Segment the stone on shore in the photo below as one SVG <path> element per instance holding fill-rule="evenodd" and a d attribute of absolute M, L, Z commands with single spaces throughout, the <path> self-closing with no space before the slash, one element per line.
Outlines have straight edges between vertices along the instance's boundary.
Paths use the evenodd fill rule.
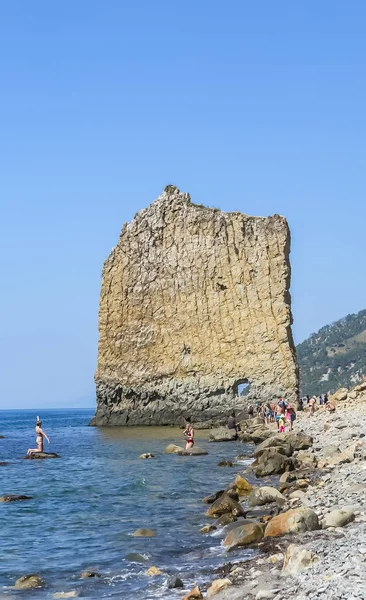
<path fill-rule="evenodd" d="M 317 555 L 309 550 L 303 546 L 298 545 L 294 544 L 290 544 L 285 554 L 283 567 L 282 572 L 287 575 L 294 575 L 305 570 L 313 566 L 319 559 Z"/>
<path fill-rule="evenodd" d="M 291 459 L 278 452 L 276 448 L 268 448 L 262 451 L 264 452 L 252 463 L 251 467 L 257 477 L 262 477 L 275 474 L 281 474 L 286 471 L 293 469 L 293 463 Z"/>
<path fill-rule="evenodd" d="M 275 435 L 274 431 L 265 427 L 263 428 L 258 428 L 253 431 L 249 433 L 251 441 L 252 441 L 256 444 L 262 443 L 265 440 Z"/>
<path fill-rule="evenodd" d="M 19 578 L 15 583 L 15 589 L 34 589 L 44 587 L 45 583 L 43 579 L 37 574 L 29 574 Z"/>
<path fill-rule="evenodd" d="M 217 499 L 210 507 L 206 513 L 206 516 L 217 519 L 221 516 L 226 513 L 230 513 L 237 517 L 246 515 L 243 509 L 240 504 L 226 493 L 225 493 Z"/>
<path fill-rule="evenodd" d="M 138 528 L 133 534 L 134 537 L 154 537 L 156 536 L 156 532 L 154 530 L 146 528 Z"/>
<path fill-rule="evenodd" d="M 24 456 L 24 459 L 29 460 L 40 460 L 44 459 L 61 458 L 61 456 L 55 453 L 38 452 L 34 452 L 34 453 Z"/>
<path fill-rule="evenodd" d="M 219 442 L 234 441 L 238 438 L 235 429 L 230 429 L 226 427 L 220 427 L 210 431 L 208 441 L 211 442 Z"/>
<path fill-rule="evenodd" d="M 232 485 L 232 489 L 237 490 L 239 496 L 247 496 L 252 491 L 253 487 L 246 479 L 239 474 L 238 474 L 235 479 Z"/>
<path fill-rule="evenodd" d="M 259 523 L 254 522 L 238 526 L 230 531 L 224 540 L 224 544 L 225 548 L 229 551 L 237 547 L 246 546 L 263 538 L 263 525 Z"/>
<path fill-rule="evenodd" d="M 223 579 L 219 579 L 213 580 L 210 586 L 207 591 L 206 598 L 211 598 L 220 592 L 227 588 L 231 586 L 232 584 L 231 580 L 227 578 Z"/>
<path fill-rule="evenodd" d="M 248 498 L 248 507 L 260 506 L 271 503 L 275 502 L 281 506 L 281 505 L 285 504 L 286 499 L 278 490 L 272 487 L 268 486 L 254 488 L 251 492 Z"/>
<path fill-rule="evenodd" d="M 284 513 L 278 515 L 272 518 L 267 525 L 264 533 L 265 537 L 274 537 L 289 534 L 303 533 L 309 531 L 318 530 L 320 527 L 317 514 L 312 510 L 308 508 L 299 508 L 297 509 L 292 509 Z"/>
<path fill-rule="evenodd" d="M 182 598 L 182 600 L 200 600 L 204 597 L 203 596 L 198 586 L 195 586 L 189 593 Z"/>
<path fill-rule="evenodd" d="M 9 494 L 11 495 L 5 495 L 0 497 L 0 502 L 4 503 L 8 503 L 12 502 L 28 500 L 33 499 L 33 497 L 24 495 L 15 495 Z"/>
<path fill-rule="evenodd" d="M 310 448 L 313 444 L 313 438 L 309 435 L 308 435 L 301 431 L 294 431 L 286 434 L 285 437 L 286 440 L 290 445 L 294 451 L 305 450 Z"/>
<path fill-rule="evenodd" d="M 330 527 L 343 527 L 354 520 L 355 516 L 354 511 L 350 508 L 346 507 L 342 509 L 336 509 L 325 515 L 323 524 L 323 528 L 326 529 Z"/>

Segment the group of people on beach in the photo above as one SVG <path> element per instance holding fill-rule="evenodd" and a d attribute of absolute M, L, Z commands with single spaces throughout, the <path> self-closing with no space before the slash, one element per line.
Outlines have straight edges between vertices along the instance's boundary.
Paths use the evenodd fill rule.
<path fill-rule="evenodd" d="M 271 423 L 276 423 L 279 432 L 281 433 L 285 431 L 286 425 L 289 425 L 291 432 L 293 429 L 293 425 L 296 418 L 296 412 L 294 406 L 282 398 L 266 403 L 257 403 L 255 407 L 251 406 L 249 407 L 248 412 L 251 417 L 255 414 L 261 417 L 267 425 Z"/>
<path fill-rule="evenodd" d="M 305 397 L 300 398 L 300 406 L 302 410 L 307 406 L 309 407 L 309 417 L 314 416 L 317 406 L 318 405 L 325 406 L 326 410 L 332 413 L 335 412 L 336 408 L 334 403 L 329 397 L 327 393 L 318 397 L 314 396 L 310 397 L 309 395 L 303 396 Z"/>

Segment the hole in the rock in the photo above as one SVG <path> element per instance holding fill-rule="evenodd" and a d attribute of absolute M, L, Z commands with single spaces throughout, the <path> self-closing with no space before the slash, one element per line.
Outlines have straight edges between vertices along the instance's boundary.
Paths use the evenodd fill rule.
<path fill-rule="evenodd" d="M 239 396 L 245 396 L 249 394 L 250 388 L 250 382 L 246 379 L 238 382 L 237 381 L 236 388 L 236 394 Z"/>

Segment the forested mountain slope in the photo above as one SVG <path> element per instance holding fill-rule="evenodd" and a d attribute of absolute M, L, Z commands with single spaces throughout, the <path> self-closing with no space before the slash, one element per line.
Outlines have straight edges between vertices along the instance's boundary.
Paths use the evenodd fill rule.
<path fill-rule="evenodd" d="M 300 395 L 309 394 L 309 395 L 335 391 L 340 387 L 352 387 L 362 380 L 362 375 L 366 375 L 366 309 L 356 314 L 351 314 L 332 324 L 324 327 L 297 346 L 297 355 L 300 371 Z"/>

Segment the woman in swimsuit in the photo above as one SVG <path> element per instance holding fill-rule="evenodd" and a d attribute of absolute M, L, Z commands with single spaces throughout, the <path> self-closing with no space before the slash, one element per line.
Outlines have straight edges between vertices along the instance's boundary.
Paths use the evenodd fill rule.
<path fill-rule="evenodd" d="M 188 419 L 186 421 L 186 428 L 183 434 L 186 440 L 186 450 L 193 448 L 194 444 L 194 430 L 192 426 L 191 421 L 192 420 Z"/>
<path fill-rule="evenodd" d="M 46 438 L 47 442 L 50 443 L 50 441 L 47 435 L 42 429 L 42 422 L 38 416 L 37 415 L 36 428 L 35 427 L 36 434 L 36 438 L 37 448 L 33 449 L 28 449 L 27 454 L 28 456 L 33 453 L 39 452 L 43 452 L 44 450 L 44 438 Z"/>

